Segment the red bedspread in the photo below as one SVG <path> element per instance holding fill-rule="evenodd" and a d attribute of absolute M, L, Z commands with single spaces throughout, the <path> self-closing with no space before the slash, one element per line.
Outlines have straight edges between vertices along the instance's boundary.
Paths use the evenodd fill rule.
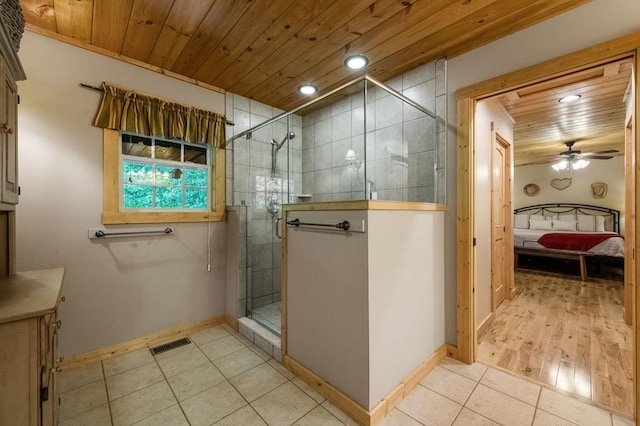
<path fill-rule="evenodd" d="M 619 236 L 615 234 L 589 233 L 581 233 L 577 234 L 565 233 L 548 233 L 543 235 L 538 239 L 538 243 L 542 245 L 546 248 L 555 249 L 581 251 L 587 251 L 593 247 L 609 238 Z"/>

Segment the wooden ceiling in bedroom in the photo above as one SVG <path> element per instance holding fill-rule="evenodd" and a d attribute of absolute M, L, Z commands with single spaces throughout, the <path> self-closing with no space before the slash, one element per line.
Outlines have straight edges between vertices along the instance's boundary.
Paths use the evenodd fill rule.
<path fill-rule="evenodd" d="M 632 59 L 630 58 L 602 65 L 516 90 L 495 98 L 514 119 L 514 165 L 543 164 L 557 160 L 559 153 L 568 149 L 564 142 L 576 141 L 573 149 L 580 150 L 583 154 L 596 151 L 614 149 L 619 151 L 616 155 L 624 155 L 625 120 L 626 114 L 625 95 L 631 92 Z M 560 103 L 558 99 L 571 94 L 582 96 L 576 102 Z"/>
<path fill-rule="evenodd" d="M 371 62 L 365 72 L 378 80 L 385 81 L 417 66 L 445 56 L 451 58 L 586 3 L 591 0 L 261 0 L 21 0 L 28 29 L 86 48 L 193 82 L 215 86 L 285 110 L 309 101 L 296 92 L 302 82 L 313 82 L 322 94 L 356 77 L 343 66 L 344 59 L 353 53 L 366 54 Z"/>

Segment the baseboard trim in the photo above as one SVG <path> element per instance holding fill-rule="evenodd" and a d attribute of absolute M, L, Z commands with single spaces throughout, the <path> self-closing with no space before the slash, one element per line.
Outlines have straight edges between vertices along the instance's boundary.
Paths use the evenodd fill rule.
<path fill-rule="evenodd" d="M 457 359 L 458 351 L 456 346 L 450 344 L 446 344 L 446 350 L 447 356 L 452 358 Z"/>
<path fill-rule="evenodd" d="M 217 325 L 224 324 L 234 327 L 231 315 L 227 319 L 228 314 L 217 316 L 165 330 L 96 350 L 64 358 L 59 364 L 57 369 L 61 371 L 75 369 L 95 362 L 104 360 L 146 347 L 152 346 L 174 340 L 202 329 Z M 237 320 L 235 324 L 237 330 Z"/>
<path fill-rule="evenodd" d="M 227 313 L 224 316 L 224 322 L 236 331 L 239 331 L 238 319 Z"/>
<path fill-rule="evenodd" d="M 400 384 L 389 393 L 383 400 L 370 410 L 366 409 L 298 362 L 288 355 L 284 356 L 284 365 L 301 379 L 324 397 L 350 416 L 354 421 L 363 426 L 370 426 L 378 423 L 424 379 L 447 354 L 447 345 L 443 345 L 417 368 Z"/>

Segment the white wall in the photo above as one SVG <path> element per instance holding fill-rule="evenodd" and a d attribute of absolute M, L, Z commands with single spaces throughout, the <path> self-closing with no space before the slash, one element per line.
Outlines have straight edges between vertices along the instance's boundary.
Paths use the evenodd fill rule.
<path fill-rule="evenodd" d="M 444 212 L 432 211 L 396 211 L 370 210 L 368 227 L 369 249 L 368 267 L 369 271 L 368 299 L 369 325 L 369 407 L 375 406 L 444 344 L 444 307 L 442 303 L 444 296 L 443 254 L 441 250 L 444 236 L 443 225 Z"/>
<path fill-rule="evenodd" d="M 476 267 L 475 271 L 476 287 L 476 325 L 479 326 L 492 312 L 491 272 L 492 260 L 492 243 L 491 230 L 489 225 L 491 221 L 491 200 L 492 169 L 491 165 L 492 161 L 493 144 L 492 129 L 506 141 L 513 145 L 513 120 L 495 100 L 487 100 L 477 103 L 475 127 L 476 147 L 476 178 L 475 187 L 476 193 L 474 218 L 476 231 L 475 235 L 477 240 L 476 251 Z"/>
<path fill-rule="evenodd" d="M 456 90 L 510 72 L 640 30 L 640 0 L 594 0 L 586 4 L 563 14 L 460 56 L 448 60 L 448 114 L 449 124 L 447 179 L 447 197 L 448 203 L 445 222 L 446 279 L 447 283 L 446 303 L 447 313 L 447 342 L 455 344 L 456 338 L 456 182 Z"/>
<path fill-rule="evenodd" d="M 587 168 L 570 173 L 565 171 L 559 172 L 554 171 L 549 164 L 540 165 L 520 166 L 515 168 L 514 191 L 514 208 L 543 203 L 575 203 L 595 205 L 620 210 L 622 219 L 625 208 L 625 191 L 625 164 L 623 155 L 609 160 L 592 160 Z M 603 182 L 608 184 L 608 191 L 604 199 L 594 199 L 592 195 L 591 184 L 595 182 Z M 550 180 L 557 178 L 561 179 L 571 177 L 571 186 L 563 190 L 558 190 L 550 186 Z M 524 186 L 532 182 L 540 187 L 540 192 L 535 196 L 527 196 L 523 190 Z"/>
<path fill-rule="evenodd" d="M 17 211 L 17 266 L 19 271 L 64 266 L 66 275 L 63 293 L 67 299 L 61 306 L 60 354 L 68 356 L 122 342 L 168 328 L 222 314 L 225 310 L 225 223 L 212 223 L 209 231 L 207 223 L 171 224 L 175 234 L 170 236 L 91 240 L 87 238 L 89 227 L 101 227 L 103 174 L 102 129 L 91 126 L 100 98 L 100 93 L 78 87 L 81 82 L 96 85 L 106 81 L 160 97 L 224 113 L 224 95 L 201 88 L 28 32 L 22 40 L 20 55 L 28 80 L 19 83 L 19 173 L 22 193 Z M 211 272 L 207 272 L 207 238 L 211 241 Z"/>

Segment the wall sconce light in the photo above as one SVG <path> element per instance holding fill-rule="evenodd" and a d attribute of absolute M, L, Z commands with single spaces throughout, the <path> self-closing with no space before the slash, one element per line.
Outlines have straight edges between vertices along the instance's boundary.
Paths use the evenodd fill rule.
<path fill-rule="evenodd" d="M 346 154 L 345 159 L 349 164 L 350 167 L 355 171 L 360 168 L 361 164 L 361 161 L 357 160 L 356 152 L 352 149 L 348 149 L 347 153 Z"/>

